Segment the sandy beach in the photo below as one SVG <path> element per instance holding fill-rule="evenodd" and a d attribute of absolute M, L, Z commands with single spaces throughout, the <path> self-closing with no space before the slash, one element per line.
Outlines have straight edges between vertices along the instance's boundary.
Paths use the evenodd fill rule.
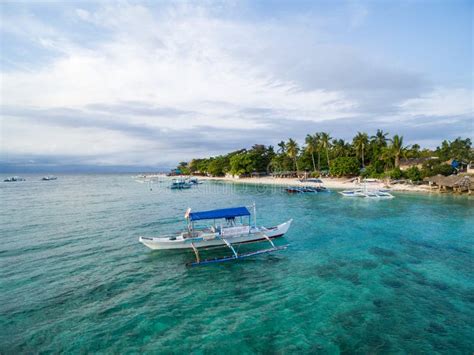
<path fill-rule="evenodd" d="M 252 177 L 246 178 L 220 177 L 198 177 L 202 180 L 209 180 L 222 181 L 234 183 L 259 184 L 285 186 L 318 186 L 318 183 L 302 182 L 295 178 Z M 368 188 L 379 189 L 383 188 L 395 191 L 424 192 L 432 192 L 427 185 L 416 185 L 398 184 L 388 185 L 386 182 L 380 181 L 367 183 Z M 332 189 L 350 189 L 364 186 L 355 180 L 344 178 L 321 178 L 325 187 Z"/>

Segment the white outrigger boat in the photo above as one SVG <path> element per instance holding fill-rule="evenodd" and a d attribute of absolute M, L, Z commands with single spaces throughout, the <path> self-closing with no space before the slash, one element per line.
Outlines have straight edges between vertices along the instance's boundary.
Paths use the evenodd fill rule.
<path fill-rule="evenodd" d="M 197 212 L 191 212 L 191 208 L 187 210 L 185 216 L 187 223 L 187 229 L 175 235 L 167 235 L 156 237 L 146 237 L 140 236 L 139 241 L 150 249 L 159 250 L 182 249 L 192 249 L 196 257 L 196 262 L 190 263 L 191 266 L 241 259 L 252 256 L 276 251 L 286 249 L 288 245 L 280 246 L 276 246 L 271 239 L 282 237 L 288 230 L 292 222 L 292 218 L 286 222 L 270 228 L 256 226 L 256 213 L 254 204 L 253 225 L 251 225 L 251 214 L 247 207 L 239 207 Z M 198 249 L 201 248 L 215 248 L 218 247 L 227 247 L 231 249 L 233 255 L 228 257 L 219 258 L 208 260 L 201 260 Z M 256 251 L 248 253 L 237 253 L 233 245 L 259 242 L 266 241 L 271 244 L 271 248 Z M 197 227 L 194 222 L 202 220 L 213 220 L 212 225 L 205 227 Z M 243 217 L 248 217 L 248 224 L 243 223 Z M 235 219 L 240 218 L 239 222 Z"/>
<path fill-rule="evenodd" d="M 346 190 L 339 192 L 342 195 L 346 197 L 357 197 L 361 198 L 380 199 L 390 199 L 395 197 L 387 191 L 383 190 L 373 190 L 361 189 L 357 189 L 355 190 Z"/>

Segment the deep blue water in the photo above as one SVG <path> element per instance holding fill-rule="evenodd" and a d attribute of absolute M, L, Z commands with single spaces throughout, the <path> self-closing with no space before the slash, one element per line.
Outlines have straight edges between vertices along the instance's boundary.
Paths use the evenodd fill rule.
<path fill-rule="evenodd" d="M 171 191 L 166 183 L 154 184 L 151 192 L 147 184 L 139 184 L 129 175 L 64 175 L 56 181 L 40 182 L 38 176 L 29 175 L 26 182 L 0 184 L 1 217 L 0 222 L 1 291 L 0 296 L 0 353 L 72 352 L 241 353 L 447 353 L 471 354 L 474 350 L 474 231 L 474 197 L 399 193 L 394 200 L 376 201 L 351 200 L 334 193 L 324 194 L 288 195 L 280 188 L 209 182 L 187 191 Z M 137 242 L 138 235 L 156 235 L 177 230 L 184 226 L 183 215 L 188 206 L 196 210 L 252 204 L 257 203 L 259 224 L 272 225 L 293 218 L 294 222 L 283 243 L 291 244 L 286 251 L 247 259 L 242 261 L 188 269 L 184 263 L 194 260 L 191 252 L 152 251 Z M 219 256 L 229 252 L 222 250 L 209 256 Z"/>

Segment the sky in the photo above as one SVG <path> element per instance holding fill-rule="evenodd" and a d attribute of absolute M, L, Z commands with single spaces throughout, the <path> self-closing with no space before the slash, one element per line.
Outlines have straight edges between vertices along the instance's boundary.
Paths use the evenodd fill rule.
<path fill-rule="evenodd" d="M 276 144 L 291 137 L 302 144 L 307 133 L 327 131 L 334 137 L 350 140 L 359 130 L 374 134 L 378 127 L 390 133 L 403 135 L 406 143 L 435 148 L 444 139 L 473 138 L 474 99 L 473 42 L 473 1 L 193 1 L 116 1 L 26 2 L 1 0 L 0 5 L 0 114 L 0 167 L 113 167 L 173 167 L 180 161 L 220 154 L 258 144 Z"/>

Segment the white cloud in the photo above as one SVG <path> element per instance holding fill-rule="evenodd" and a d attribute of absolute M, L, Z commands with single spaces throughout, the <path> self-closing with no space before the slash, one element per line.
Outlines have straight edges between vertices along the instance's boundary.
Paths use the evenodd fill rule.
<path fill-rule="evenodd" d="M 2 73 L 1 96 L 3 106 L 30 109 L 29 115 L 2 117 L 2 149 L 10 154 L 78 155 L 88 157 L 95 162 L 159 163 L 161 159 L 184 159 L 197 152 L 181 150 L 179 140 L 171 147 L 166 139 L 183 131 L 204 126 L 216 130 L 235 128 L 253 133 L 261 131 L 262 140 L 272 120 L 287 120 L 289 126 L 275 142 L 291 132 L 291 122 L 311 121 L 316 122 L 369 115 L 363 95 L 375 97 L 389 107 L 404 100 L 398 107 L 404 115 L 447 115 L 472 113 L 472 95 L 469 112 L 467 98 L 471 92 L 464 90 L 454 92 L 442 88 L 428 96 L 406 99 L 406 87 L 396 80 L 413 83 L 416 75 L 401 73 L 388 67 L 370 65 L 351 47 L 327 44 L 330 37 L 318 24 L 303 17 L 283 23 L 276 20 L 249 22 L 213 16 L 213 8 L 183 4 L 156 8 L 120 3 L 106 5 L 96 10 L 78 8 L 73 13 L 80 25 L 102 36 L 90 42 L 82 42 L 72 34 L 45 24 L 30 16 L 20 16 L 5 22 L 2 29 L 52 52 L 51 60 L 34 71 L 17 70 Z M 60 108 L 75 110 L 97 122 L 95 127 L 89 123 L 88 127 L 61 125 L 56 116 L 54 122 L 41 124 L 31 115 L 33 111 L 52 112 Z M 99 112 L 94 106 L 112 107 L 138 101 L 143 106 L 182 110 L 186 115 L 124 112 L 117 111 Z M 365 7 L 355 6 L 348 16 L 350 26 L 361 27 L 369 13 Z M 126 127 L 139 127 L 162 133 L 159 137 L 128 135 Z M 405 94 L 394 95 L 393 102 L 386 102 L 390 86 L 401 88 Z M 201 155 L 213 151 L 213 147 L 199 148 Z M 123 128 L 110 128 L 112 122 Z M 235 142 L 244 142 L 248 134 Z M 153 154 L 154 149 L 164 154 Z"/>
<path fill-rule="evenodd" d="M 92 128 L 76 128 L 72 130 L 66 127 L 50 125 L 46 126 L 41 123 L 41 121 L 35 122 L 19 120 L 14 120 L 6 118 L 2 124 L 4 132 L 8 132 L 5 136 L 2 145 L 2 153 L 7 155 L 11 154 L 28 155 L 26 154 L 39 155 L 76 156 L 79 151 L 83 157 L 93 157 L 99 155 L 123 154 L 131 150 L 142 149 L 148 149 L 152 147 L 149 143 L 134 139 L 118 132 L 109 130 Z"/>
<path fill-rule="evenodd" d="M 433 91 L 420 97 L 409 99 L 404 102 L 400 105 L 402 115 L 419 116 L 447 116 L 470 115 L 474 115 L 474 99 L 472 91 L 461 88 L 453 89 L 438 88 Z"/>

